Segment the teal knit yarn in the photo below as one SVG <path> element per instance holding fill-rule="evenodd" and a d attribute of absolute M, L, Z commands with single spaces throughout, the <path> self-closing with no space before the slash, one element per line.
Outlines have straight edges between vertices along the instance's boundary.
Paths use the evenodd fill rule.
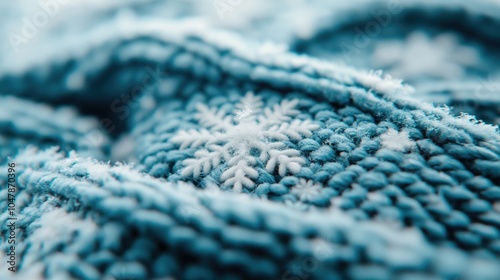
<path fill-rule="evenodd" d="M 0 73 L 0 119 L 2 170 L 15 163 L 15 199 L 9 199 L 9 188 L 0 188 L 1 249 L 8 253 L 9 217 L 16 216 L 16 274 L 10 273 L 4 253 L 0 263 L 0 279 L 380 279 L 497 279 L 500 274 L 500 134 L 497 126 L 484 123 L 469 115 L 455 116 L 448 110 L 412 98 L 420 90 L 377 71 L 364 71 L 289 52 L 273 45 L 263 45 L 230 33 L 190 22 L 147 19 L 125 16 L 118 19 L 104 17 L 98 26 L 92 26 L 78 36 L 60 32 L 60 45 L 51 50 L 50 42 L 40 41 L 40 57 L 27 57 L 22 65 L 2 66 Z M 9 172 L 0 172 L 0 184 L 9 186 Z M 12 214 L 7 210 L 15 203 Z"/>

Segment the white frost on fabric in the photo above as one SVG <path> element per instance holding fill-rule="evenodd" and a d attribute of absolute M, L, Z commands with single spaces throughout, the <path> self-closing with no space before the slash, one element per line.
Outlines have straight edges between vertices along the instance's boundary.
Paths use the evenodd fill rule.
<path fill-rule="evenodd" d="M 400 132 L 397 131 L 391 128 L 387 131 L 387 132 L 381 135 L 380 137 L 382 141 L 381 143 L 383 147 L 389 149 L 397 151 L 401 151 L 403 152 L 409 150 L 415 143 L 411 138 L 410 140 L 409 136 L 408 132 L 404 130 Z"/>
<path fill-rule="evenodd" d="M 97 231 L 97 225 L 89 220 L 80 220 L 76 214 L 67 212 L 62 209 L 58 208 L 42 215 L 39 221 L 35 222 L 33 225 L 38 227 L 33 233 L 29 239 L 33 242 L 41 244 L 56 237 L 61 238 L 69 238 L 73 232 L 81 230 L 88 232 Z"/>

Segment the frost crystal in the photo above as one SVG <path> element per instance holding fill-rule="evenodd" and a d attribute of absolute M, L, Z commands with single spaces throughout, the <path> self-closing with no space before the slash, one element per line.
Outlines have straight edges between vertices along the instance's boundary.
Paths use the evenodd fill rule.
<path fill-rule="evenodd" d="M 231 187 L 235 190 L 240 191 L 245 187 L 252 189 L 256 186 L 254 181 L 259 175 L 256 166 L 259 161 L 265 164 L 265 171 L 272 173 L 277 167 L 278 175 L 283 176 L 288 172 L 297 173 L 305 161 L 298 150 L 288 148 L 284 141 L 297 141 L 310 136 L 319 126 L 308 120 L 291 119 L 300 113 L 296 108 L 298 99 L 284 100 L 270 108 L 263 108 L 263 103 L 260 97 L 247 93 L 237 105 L 234 114 L 229 114 L 216 108 L 209 108 L 201 103 L 197 105 L 198 112 L 195 117 L 204 128 L 197 130 L 180 131 L 170 140 L 174 143 L 180 145 L 180 149 L 193 148 L 200 149 L 195 152 L 194 157 L 183 161 L 184 167 L 180 176 L 198 178 L 207 174 L 225 162 L 227 166 L 220 178 L 224 185 Z"/>

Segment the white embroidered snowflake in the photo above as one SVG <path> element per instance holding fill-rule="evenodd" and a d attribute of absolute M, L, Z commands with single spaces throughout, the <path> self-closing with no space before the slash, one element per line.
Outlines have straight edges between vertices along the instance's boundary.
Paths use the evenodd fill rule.
<path fill-rule="evenodd" d="M 298 184 L 293 187 L 292 186 L 291 193 L 297 196 L 300 200 L 301 201 L 310 201 L 321 192 L 322 186 L 321 184 L 315 184 L 312 180 L 300 179 Z"/>
<path fill-rule="evenodd" d="M 284 100 L 270 108 L 263 108 L 263 102 L 259 96 L 254 96 L 251 92 L 246 94 L 236 106 L 235 114 L 230 114 L 216 108 L 209 108 L 201 103 L 197 105 L 198 113 L 194 116 L 204 128 L 196 130 L 179 131 L 170 141 L 180 145 L 180 149 L 193 148 L 200 148 L 195 153 L 193 158 L 183 160 L 184 167 L 180 176 L 197 178 L 207 174 L 225 162 L 227 166 L 220 178 L 224 185 L 240 191 L 245 187 L 251 189 L 255 187 L 255 180 L 259 175 L 256 167 L 258 160 L 265 164 L 266 171 L 272 173 L 277 168 L 279 176 L 283 176 L 288 173 L 297 173 L 305 161 L 298 150 L 287 148 L 284 141 L 297 141 L 312 135 L 312 132 L 320 127 L 308 120 L 291 119 L 300 113 L 296 108 L 298 99 Z"/>
<path fill-rule="evenodd" d="M 441 34 L 432 39 L 426 34 L 417 30 L 407 38 L 405 43 L 398 40 L 392 40 L 379 43 L 376 47 L 373 56 L 375 67 L 388 68 L 390 73 L 395 77 L 408 79 L 421 76 L 448 79 L 455 78 L 459 78 L 465 75 L 464 67 L 477 65 L 479 62 L 479 54 L 477 50 L 471 47 L 465 46 L 460 46 L 458 37 L 454 34 Z"/>

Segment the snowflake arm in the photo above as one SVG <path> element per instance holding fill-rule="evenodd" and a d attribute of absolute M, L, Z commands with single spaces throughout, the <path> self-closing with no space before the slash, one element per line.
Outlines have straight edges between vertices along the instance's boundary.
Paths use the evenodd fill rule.
<path fill-rule="evenodd" d="M 294 120 L 293 122 L 289 124 L 286 133 L 289 137 L 295 140 L 301 140 L 305 137 L 309 137 L 312 135 L 312 131 L 317 130 L 320 126 L 317 124 L 310 122 L 312 121 L 307 120 L 301 121 L 303 120 Z"/>
<path fill-rule="evenodd" d="M 255 186 L 255 182 L 251 179 L 256 179 L 259 175 L 257 171 L 251 166 L 249 166 L 247 161 L 243 159 L 239 159 L 241 160 L 237 160 L 237 163 L 228 169 L 222 174 L 220 179 L 223 181 L 226 186 L 232 186 L 235 191 L 242 191 L 243 187 L 252 188 Z M 231 160 L 229 164 L 231 165 Z"/>
<path fill-rule="evenodd" d="M 222 160 L 224 159 L 226 160 L 230 158 L 230 155 L 228 151 L 226 146 L 214 146 L 216 145 L 210 147 L 211 150 L 200 150 L 195 153 L 195 158 L 191 158 L 183 160 L 183 164 L 185 167 L 181 173 L 181 177 L 190 177 L 199 178 L 203 174 L 207 174 L 214 168 L 220 165 Z"/>
<path fill-rule="evenodd" d="M 259 121 L 260 123 L 265 124 L 271 125 L 276 123 L 280 123 L 288 121 L 294 116 L 298 115 L 301 112 L 295 108 L 299 102 L 296 98 L 291 100 L 284 100 L 278 104 L 276 104 L 271 108 L 273 109 L 267 108 L 264 109 L 263 115 L 260 116 Z"/>
<path fill-rule="evenodd" d="M 214 133 L 209 131 L 205 129 L 202 129 L 199 131 L 193 129 L 185 131 L 180 131 L 173 137 L 172 137 L 170 141 L 176 144 L 180 144 L 180 149 L 192 148 L 196 148 L 204 145 L 216 143 L 223 140 L 223 135 L 219 133 Z"/>
<path fill-rule="evenodd" d="M 304 163 L 304 159 L 300 157 L 300 152 L 296 150 L 292 149 L 288 149 L 286 150 L 270 150 L 269 153 L 270 158 L 266 165 L 266 171 L 271 173 L 278 165 L 278 174 L 281 176 L 285 176 L 288 170 L 292 172 L 292 173 L 296 173 L 300 171 L 301 167 Z"/>
<path fill-rule="evenodd" d="M 270 151 L 275 150 L 282 150 L 286 148 L 286 144 L 282 142 L 270 142 L 272 143 L 267 143 L 267 145 L 262 145 L 260 149 L 260 153 L 259 158 L 262 162 L 264 162 L 268 161 L 269 157 Z"/>
<path fill-rule="evenodd" d="M 276 125 L 271 127 L 266 131 L 263 132 L 263 134 L 266 138 L 278 140 L 301 140 L 305 137 L 311 136 L 313 131 L 319 128 L 319 126 L 313 123 L 308 120 L 303 121 L 301 120 L 295 120 L 291 123 L 283 123 L 280 125 Z"/>
<path fill-rule="evenodd" d="M 263 104 L 262 99 L 260 96 L 255 96 L 252 92 L 248 92 L 241 100 L 238 104 L 236 104 L 236 112 L 237 116 L 239 112 L 249 111 L 251 114 L 248 116 L 252 116 L 254 119 L 256 115 L 257 115 L 261 113 L 262 108 Z"/>
<path fill-rule="evenodd" d="M 199 103 L 196 107 L 198 112 L 195 116 L 198 121 L 206 128 L 209 128 L 215 131 L 227 130 L 233 126 L 230 115 L 229 117 L 223 110 L 218 110 L 215 108 L 210 109 L 205 104 Z"/>

